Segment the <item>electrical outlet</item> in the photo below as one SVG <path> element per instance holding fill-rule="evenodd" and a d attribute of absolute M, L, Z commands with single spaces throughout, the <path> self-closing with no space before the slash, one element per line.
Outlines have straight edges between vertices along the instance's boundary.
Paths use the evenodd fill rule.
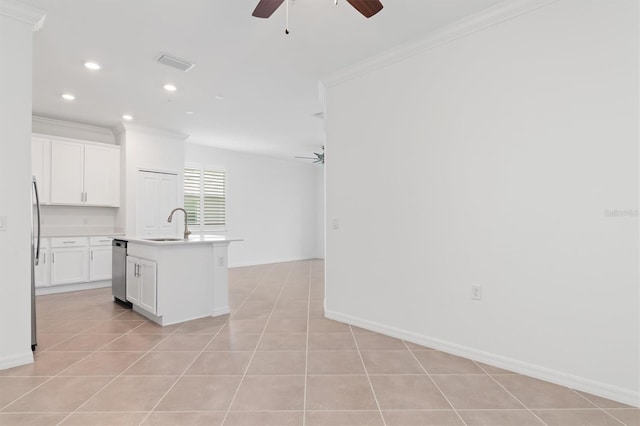
<path fill-rule="evenodd" d="M 339 229 L 339 222 L 338 218 L 334 218 L 332 221 L 332 229 Z"/>
<path fill-rule="evenodd" d="M 482 287 L 478 285 L 472 285 L 472 291 L 471 298 L 478 301 L 482 300 Z"/>

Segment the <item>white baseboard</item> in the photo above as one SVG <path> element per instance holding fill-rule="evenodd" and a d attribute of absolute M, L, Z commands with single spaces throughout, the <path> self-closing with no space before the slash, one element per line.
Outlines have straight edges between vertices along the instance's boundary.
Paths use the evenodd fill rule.
<path fill-rule="evenodd" d="M 289 262 L 309 260 L 314 260 L 318 258 L 312 257 L 305 257 L 303 258 L 284 258 L 265 260 L 254 261 L 240 262 L 230 262 L 228 267 L 232 268 L 263 265 Z"/>
<path fill-rule="evenodd" d="M 33 363 L 34 358 L 31 349 L 21 353 L 1 358 L 0 359 L 0 370 L 11 368 L 23 365 Z"/>
<path fill-rule="evenodd" d="M 212 313 L 211 316 L 214 317 L 230 314 L 230 307 L 228 306 L 223 306 L 225 307 L 214 308 Z"/>
<path fill-rule="evenodd" d="M 69 292 L 109 287 L 111 286 L 111 281 L 110 280 L 106 281 L 100 281 L 83 283 L 62 285 L 49 286 L 45 287 L 39 287 L 35 289 L 36 296 L 52 294 Z"/>
<path fill-rule="evenodd" d="M 327 310 L 325 306 L 325 316 L 330 319 L 350 324 L 355 326 L 409 342 L 473 360 L 563 386 L 612 400 L 638 407 L 640 400 L 640 392 L 615 386 L 601 382 L 532 364 L 512 358 L 502 356 L 451 342 L 422 335 L 349 315 Z"/>

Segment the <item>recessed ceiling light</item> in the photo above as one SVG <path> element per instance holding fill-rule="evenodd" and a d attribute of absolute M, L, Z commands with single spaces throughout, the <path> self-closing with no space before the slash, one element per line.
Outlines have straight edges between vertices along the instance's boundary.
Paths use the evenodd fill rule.
<path fill-rule="evenodd" d="M 220 100 L 224 100 L 225 98 L 225 97 L 221 95 L 217 95 L 216 94 L 215 99 Z"/>
<path fill-rule="evenodd" d="M 192 111 L 185 111 L 185 114 L 189 115 L 193 115 L 195 113 Z"/>
<path fill-rule="evenodd" d="M 122 116 L 123 119 L 129 121 L 133 119 L 134 118 L 130 115 L 126 115 L 126 114 Z"/>
<path fill-rule="evenodd" d="M 100 70 L 101 68 L 102 67 L 98 64 L 94 62 L 85 62 L 84 66 L 89 69 L 92 70 Z"/>
<path fill-rule="evenodd" d="M 177 90 L 176 86 L 175 86 L 171 84 L 165 84 L 164 87 L 165 90 L 172 92 Z"/>
<path fill-rule="evenodd" d="M 67 93 L 65 93 L 61 95 L 63 99 L 70 101 L 75 100 L 75 96 L 71 94 Z"/>

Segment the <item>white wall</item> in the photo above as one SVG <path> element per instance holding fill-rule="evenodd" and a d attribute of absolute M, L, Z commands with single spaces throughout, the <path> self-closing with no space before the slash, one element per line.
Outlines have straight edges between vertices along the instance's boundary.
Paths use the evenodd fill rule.
<path fill-rule="evenodd" d="M 327 101 L 327 222 L 339 217 L 340 230 L 328 229 L 326 305 L 329 316 L 630 403 L 638 404 L 639 370 L 638 217 L 605 217 L 606 209 L 638 210 L 638 3 L 633 0 L 562 0 L 326 89 Z M 471 284 L 483 285 L 483 301 L 471 301 Z"/>
<path fill-rule="evenodd" d="M 196 144 L 186 143 L 185 162 L 224 169 L 227 176 L 227 209 L 228 231 L 215 233 L 244 239 L 243 242 L 232 243 L 229 248 L 229 260 L 230 266 L 250 265 L 306 259 L 316 257 L 316 219 L 317 215 L 316 192 L 316 170 L 319 166 L 255 155 L 213 148 Z"/>
<path fill-rule="evenodd" d="M 118 132 L 116 138 L 121 148 L 121 206 L 116 218 L 116 229 L 122 229 L 127 235 L 137 235 L 138 174 L 140 170 L 174 173 L 178 175 L 178 200 L 183 199 L 183 173 L 185 153 L 185 145 L 184 140 L 189 136 L 174 132 L 125 124 Z M 180 217 L 178 229 L 183 229 L 184 218 Z"/>
<path fill-rule="evenodd" d="M 19 3 L 0 0 L 0 82 L 0 136 L 0 216 L 4 219 L 5 229 L 0 231 L 0 369 L 32 362 L 31 341 L 31 298 L 31 153 L 30 149 L 32 92 L 32 43 L 34 24 L 42 18 L 42 14 Z"/>

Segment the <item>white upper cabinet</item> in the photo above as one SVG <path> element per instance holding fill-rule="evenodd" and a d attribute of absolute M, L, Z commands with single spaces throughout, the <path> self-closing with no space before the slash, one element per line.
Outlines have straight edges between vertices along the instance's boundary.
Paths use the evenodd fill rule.
<path fill-rule="evenodd" d="M 84 200 L 84 145 L 79 143 L 54 140 L 51 145 L 51 202 L 55 204 L 82 204 Z"/>
<path fill-rule="evenodd" d="M 120 147 L 104 144 L 51 139 L 51 179 L 50 200 L 51 204 L 98 206 L 119 206 L 120 168 Z"/>
<path fill-rule="evenodd" d="M 31 158 L 32 166 L 32 175 L 36 177 L 38 189 L 39 200 L 41 204 L 46 204 L 50 203 L 50 174 L 51 144 L 50 139 L 38 137 L 32 137 L 31 144 L 31 148 L 32 154 Z"/>
<path fill-rule="evenodd" d="M 115 150 L 111 147 L 106 147 L 90 145 L 85 145 L 84 150 L 84 181 L 85 203 L 89 205 L 118 205 L 119 201 L 119 150 Z"/>

